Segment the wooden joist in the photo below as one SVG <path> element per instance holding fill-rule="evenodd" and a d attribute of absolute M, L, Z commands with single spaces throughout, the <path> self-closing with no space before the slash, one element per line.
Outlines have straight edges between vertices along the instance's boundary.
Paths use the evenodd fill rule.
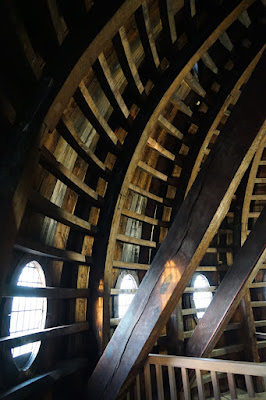
<path fill-rule="evenodd" d="M 170 223 L 166 221 L 162 221 L 155 218 L 152 218 L 142 214 L 136 213 L 130 210 L 125 209 L 122 211 L 122 215 L 126 216 L 129 218 L 130 218 L 153 225 L 163 227 L 169 227 L 170 225 Z"/>
<path fill-rule="evenodd" d="M 247 289 L 253 280 L 257 273 L 261 262 L 265 257 L 266 251 L 265 247 L 266 239 L 265 222 L 266 224 L 266 209 L 265 209 L 245 243 L 238 253 L 233 264 L 223 279 L 214 297 L 207 310 L 201 319 L 187 345 L 187 354 L 191 356 L 200 357 L 205 356 L 211 352 L 223 332 L 223 328 L 227 325 L 245 293 Z M 251 302 L 251 306 L 260 306 L 261 303 L 266 306 L 266 302 L 255 302 Z"/>
<path fill-rule="evenodd" d="M 200 83 L 196 78 L 191 72 L 189 72 L 184 79 L 184 80 L 189 87 L 196 93 L 200 96 L 205 98 L 206 92 L 203 88 Z"/>
<path fill-rule="evenodd" d="M 119 29 L 119 32 L 115 35 L 113 39 L 113 43 L 115 48 L 118 59 L 133 95 L 138 102 L 141 98 L 140 96 L 144 91 L 144 87 L 142 83 L 134 60 L 131 51 L 130 46 L 124 26 Z"/>
<path fill-rule="evenodd" d="M 133 184 L 130 184 L 129 187 L 130 190 L 143 196 L 151 199 L 154 200 L 159 203 L 164 203 L 164 199 L 163 198 L 152 193 L 137 186 Z"/>
<path fill-rule="evenodd" d="M 170 49 L 172 44 L 176 42 L 177 38 L 177 35 L 174 17 L 171 7 L 171 3 L 169 0 L 163 1 L 165 0 L 159 0 L 160 17 L 161 17 L 162 24 L 164 37 L 165 41 L 165 45 L 167 46 L 166 51 L 168 47 Z"/>
<path fill-rule="evenodd" d="M 233 45 L 227 33 L 225 32 L 223 32 L 219 38 L 220 43 L 230 52 L 232 51 L 234 46 Z"/>
<path fill-rule="evenodd" d="M 96 62 L 94 63 L 93 68 L 98 79 L 105 94 L 114 110 L 119 118 L 119 122 L 126 128 L 128 127 L 128 123 L 127 119 L 129 115 L 129 111 L 124 101 L 117 85 L 115 82 L 106 59 L 103 53 L 100 53 Z"/>
<path fill-rule="evenodd" d="M 251 23 L 251 19 L 250 18 L 247 10 L 245 10 L 239 15 L 238 20 L 247 28 L 249 27 Z"/>
<path fill-rule="evenodd" d="M 136 245 L 143 246 L 151 248 L 157 248 L 157 243 L 151 240 L 146 240 L 138 238 L 127 236 L 122 234 L 118 234 L 117 236 L 117 240 L 124 243 L 134 244 Z"/>
<path fill-rule="evenodd" d="M 99 208 L 103 206 L 103 198 L 71 172 L 59 162 L 56 159 L 47 149 L 43 146 L 41 150 L 41 154 L 40 161 L 41 165 L 57 178 L 67 185 L 71 189 L 81 196 L 84 197 L 95 206 Z"/>
<path fill-rule="evenodd" d="M 184 135 L 175 127 L 162 115 L 160 115 L 158 119 L 158 122 L 161 127 L 167 131 L 167 133 L 168 133 L 173 136 L 180 140 L 183 140 Z"/>
<path fill-rule="evenodd" d="M 175 159 L 175 155 L 169 151 L 167 150 L 152 138 L 150 137 L 147 142 L 147 145 L 157 152 L 157 153 L 166 158 L 172 161 L 176 160 Z"/>
<path fill-rule="evenodd" d="M 148 270 L 150 266 L 149 264 L 131 263 L 126 262 L 118 260 L 113 260 L 113 267 L 119 269 L 127 269 L 132 270 L 130 269 L 137 270 L 142 270 L 146 271 Z"/>
<path fill-rule="evenodd" d="M 82 219 L 78 217 L 59 207 L 40 195 L 37 191 L 33 191 L 30 196 L 28 201 L 34 209 L 38 212 L 42 213 L 42 214 L 62 223 L 70 227 L 75 230 L 85 233 L 87 235 L 95 235 L 97 232 L 97 227 Z"/>
<path fill-rule="evenodd" d="M 216 74 L 218 73 L 218 69 L 213 60 L 208 53 L 207 51 L 206 53 L 202 55 L 201 59 L 205 66 L 211 70 L 214 74 Z"/>
<path fill-rule="evenodd" d="M 33 255 L 46 257 L 63 261 L 71 263 L 76 263 L 80 264 L 91 265 L 92 261 L 92 257 L 81 254 L 73 251 L 61 249 L 34 241 L 26 238 L 18 237 L 14 246 L 16 250 L 20 250 L 26 253 L 33 254 Z"/>
<path fill-rule="evenodd" d="M 262 56 L 261 60 L 254 71 L 231 115 L 223 131 L 223 137 L 216 142 L 214 155 L 209 161 L 207 166 L 203 167 L 187 197 L 182 204 L 164 241 L 161 245 L 154 258 L 150 268 L 132 301 L 126 315 L 120 322 L 95 369 L 90 379 L 88 390 L 93 400 L 108 396 L 109 400 L 116 398 L 130 371 L 137 371 L 146 358 L 148 353 L 156 341 L 162 328 L 166 323 L 189 281 L 217 231 L 229 208 L 233 196 L 257 149 L 264 134 L 263 124 L 265 118 L 262 112 L 264 108 L 264 96 L 257 96 L 257 91 L 262 87 L 262 83 L 266 86 L 265 66 L 266 62 L 266 57 Z M 217 177 L 219 177 L 219 186 L 217 186 Z"/>
<path fill-rule="evenodd" d="M 61 119 L 56 128 L 58 132 L 66 141 L 76 152 L 82 159 L 88 163 L 90 167 L 98 172 L 100 176 L 106 180 L 110 180 L 111 172 L 107 167 L 82 141 L 74 130 L 75 129 L 69 129 Z"/>
<path fill-rule="evenodd" d="M 139 161 L 138 164 L 138 166 L 141 170 L 155 178 L 156 178 L 164 182 L 167 182 L 168 180 L 168 176 L 161 172 L 150 166 L 144 162 L 143 161 Z"/>
<path fill-rule="evenodd" d="M 82 81 L 79 86 L 74 95 L 74 98 L 84 115 L 89 121 L 95 129 L 107 142 L 111 146 L 110 150 L 116 154 L 120 151 L 120 143 L 117 137 L 110 127 L 105 119 L 101 114 L 99 110 L 93 100 L 88 90 L 83 81 Z"/>
<path fill-rule="evenodd" d="M 12 286 L 10 285 L 5 287 L 3 293 L 3 297 L 9 298 L 18 297 L 44 297 L 54 299 L 62 299 L 83 298 L 88 298 L 90 293 L 89 289 L 66 288 L 56 287 L 38 287 L 16 286 Z"/>
<path fill-rule="evenodd" d="M 135 17 L 140 37 L 145 54 L 145 57 L 148 62 L 149 67 L 151 71 L 150 72 L 156 76 L 159 72 L 160 62 L 152 30 L 148 7 L 146 1 L 144 2 L 135 13 Z"/>
<path fill-rule="evenodd" d="M 193 113 L 189 106 L 186 105 L 179 97 L 175 92 L 172 97 L 171 101 L 174 105 L 175 106 L 182 112 L 190 117 L 191 117 Z"/>
<path fill-rule="evenodd" d="M 10 348 L 20 346 L 41 340 L 51 339 L 55 337 L 73 334 L 85 331 L 87 331 L 89 327 L 88 322 L 82 322 L 80 323 L 72 324 L 68 325 L 64 325 L 51 328 L 47 328 L 36 332 L 26 333 L 21 334 L 21 333 L 12 334 L 12 335 L 0 338 L 0 347 L 4 346 Z"/>

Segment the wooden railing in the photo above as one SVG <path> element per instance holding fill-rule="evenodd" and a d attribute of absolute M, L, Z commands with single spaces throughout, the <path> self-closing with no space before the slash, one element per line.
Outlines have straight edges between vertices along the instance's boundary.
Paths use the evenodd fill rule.
<path fill-rule="evenodd" d="M 134 398 L 138 400 L 143 399 L 150 400 L 154 399 L 163 400 L 169 399 L 173 400 L 179 397 L 185 400 L 196 399 L 203 400 L 207 397 L 212 397 L 216 400 L 221 400 L 221 392 L 219 378 L 227 378 L 228 384 L 227 397 L 229 396 L 228 391 L 230 391 L 231 399 L 237 399 L 238 393 L 238 389 L 241 389 L 241 393 L 245 392 L 249 398 L 255 398 L 255 393 L 253 381 L 253 377 L 260 377 L 262 385 L 264 380 L 264 391 L 266 386 L 266 365 L 248 362 L 243 362 L 200 358 L 150 354 L 144 368 L 144 376 L 145 390 L 142 384 L 142 380 L 140 375 L 136 378 L 135 386 L 126 396 L 127 400 Z M 204 384 L 207 382 L 212 382 L 212 387 L 206 396 Z M 203 372 L 209 371 L 211 379 L 206 381 L 203 378 Z M 241 382 L 241 385 L 236 384 L 235 375 L 238 375 L 237 382 Z M 223 392 L 227 386 L 223 379 Z M 192 387 L 197 389 L 197 393 L 192 392 Z M 238 377 L 242 375 L 242 380 Z"/>

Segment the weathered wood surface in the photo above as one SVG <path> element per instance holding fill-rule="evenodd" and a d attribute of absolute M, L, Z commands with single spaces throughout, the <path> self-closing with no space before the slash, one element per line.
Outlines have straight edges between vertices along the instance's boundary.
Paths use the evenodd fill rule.
<path fill-rule="evenodd" d="M 264 121 L 264 117 L 261 111 L 264 107 L 264 100 L 256 94 L 266 82 L 266 77 L 264 73 L 265 59 L 265 54 L 259 63 L 246 87 L 242 96 L 232 113 L 223 133 L 217 142 L 213 151 L 213 155 L 201 170 L 190 192 L 181 207 L 165 240 L 154 258 L 153 262 L 125 316 L 120 323 L 94 371 L 89 383 L 89 391 L 91 398 L 100 399 L 114 399 L 117 395 L 133 366 L 137 369 L 143 361 L 154 344 L 162 328 L 165 324 L 198 264 L 206 251 L 210 242 L 227 212 L 233 195 L 255 152 L 265 132 L 261 127 Z"/>
<path fill-rule="evenodd" d="M 222 333 L 225 327 L 231 318 L 251 282 L 252 282 L 265 255 L 266 241 L 266 208 L 265 208 L 251 233 L 236 257 L 236 259 L 224 278 L 211 303 L 202 318 L 199 322 L 193 334 L 189 340 L 186 347 L 186 354 L 191 356 L 198 357 L 206 356 L 214 347 Z"/>

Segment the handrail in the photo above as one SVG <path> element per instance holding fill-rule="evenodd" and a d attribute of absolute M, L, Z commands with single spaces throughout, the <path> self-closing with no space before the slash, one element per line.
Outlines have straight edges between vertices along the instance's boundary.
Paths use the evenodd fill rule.
<path fill-rule="evenodd" d="M 184 400 L 190 400 L 195 396 L 191 396 L 191 391 L 196 386 L 199 400 L 205 400 L 205 390 L 204 383 L 212 381 L 213 395 L 216 400 L 221 400 L 221 394 L 219 382 L 219 377 L 223 377 L 227 375 L 228 385 L 228 390 L 230 391 L 231 399 L 237 399 L 237 386 L 240 381 L 242 390 L 244 386 L 243 380 L 239 380 L 235 381 L 234 375 L 240 375 L 244 376 L 245 386 L 248 397 L 254 399 L 255 393 L 253 382 L 254 377 L 261 379 L 266 383 L 266 369 L 265 364 L 261 364 L 249 362 L 221 360 L 178 356 L 150 354 L 144 367 L 144 373 L 145 389 L 139 386 L 140 377 L 138 376 L 136 381 L 134 393 L 134 399 L 140 400 L 145 398 L 145 400 L 151 400 L 155 398 L 159 400 L 171 399 L 172 400 L 177 399 L 177 395 L 181 388 L 184 392 Z M 202 372 L 210 371 L 210 380 L 203 379 Z M 155 367 L 155 371 L 151 369 L 151 365 Z M 223 391 L 224 389 L 224 380 L 223 382 Z M 180 373 L 176 373 L 179 369 Z M 210 393 L 208 389 L 208 397 Z M 168 379 L 168 384 L 165 383 Z"/>
<path fill-rule="evenodd" d="M 189 357 L 177 356 L 165 355 L 161 355 L 149 354 L 147 363 L 150 365 L 152 364 L 155 365 L 168 366 L 180 368 L 195 369 L 205 370 L 210 371 L 230 373 L 239 373 L 239 372 L 243 375 L 250 375 L 255 376 L 266 377 L 266 369 L 264 364 L 259 364 L 251 362 L 233 361 L 213 359 L 201 358 Z"/>

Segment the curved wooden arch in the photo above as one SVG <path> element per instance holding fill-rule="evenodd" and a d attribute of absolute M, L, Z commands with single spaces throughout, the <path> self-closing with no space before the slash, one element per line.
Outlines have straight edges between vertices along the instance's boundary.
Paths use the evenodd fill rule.
<path fill-rule="evenodd" d="M 213 32 L 190 59 L 177 76 L 156 107 L 149 119 L 142 133 L 139 141 L 126 173 L 118 198 L 111 226 L 111 230 L 109 238 L 109 242 L 107 251 L 105 269 L 105 286 L 108 293 L 110 289 L 110 271 L 112 270 L 113 264 L 116 240 L 120 221 L 120 219 L 129 188 L 137 165 L 148 139 L 153 126 L 158 123 L 158 119 L 163 112 L 168 103 L 180 84 L 186 77 L 193 67 L 215 42 L 220 36 L 238 17 L 241 12 L 249 7 L 253 3 L 244 1 L 235 8 L 231 13 Z M 110 319 L 108 316 L 106 320 Z"/>

